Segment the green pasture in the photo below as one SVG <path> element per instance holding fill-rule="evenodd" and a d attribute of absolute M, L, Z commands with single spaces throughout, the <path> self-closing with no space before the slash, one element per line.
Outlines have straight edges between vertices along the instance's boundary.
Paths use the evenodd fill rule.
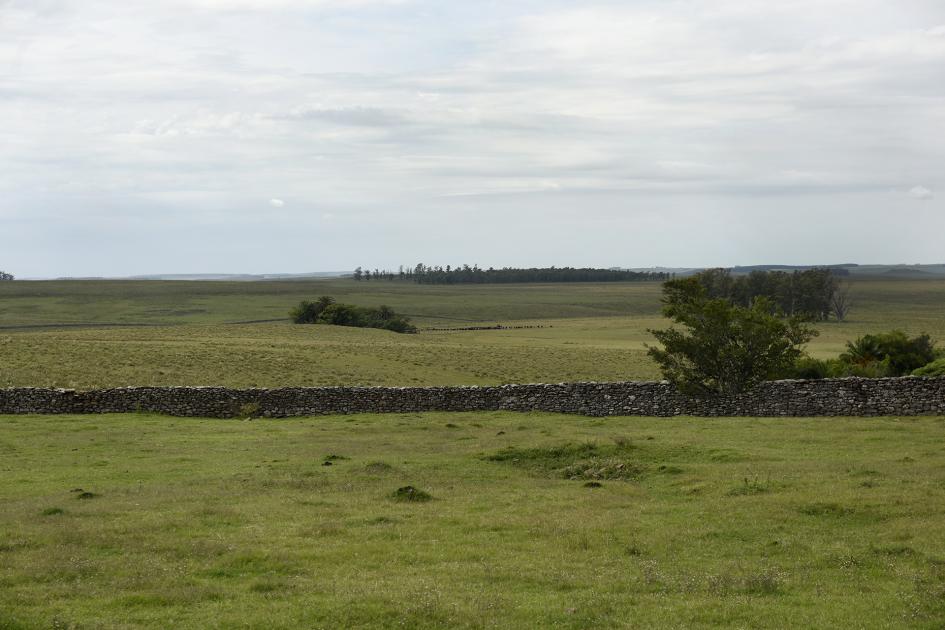
<path fill-rule="evenodd" d="M 645 344 L 653 342 L 647 330 L 668 324 L 659 316 L 659 283 L 428 286 L 384 281 L 321 280 L 286 282 L 155 282 L 96 281 L 0 283 L 0 386 L 52 386 L 82 388 L 128 385 L 204 385 L 257 386 L 491 384 L 517 382 L 605 381 L 658 378 L 656 367 L 647 357 Z M 813 356 L 824 359 L 842 353 L 846 342 L 866 333 L 901 328 L 912 334 L 926 332 L 945 342 L 945 280 L 856 279 L 852 291 L 854 306 L 849 322 L 824 324 L 808 349 Z M 399 334 L 384 331 L 289 324 L 284 318 L 293 303 L 325 294 L 368 307 L 386 304 L 411 315 L 421 328 L 459 327 L 479 324 L 540 325 L 544 328 Z"/>
<path fill-rule="evenodd" d="M 229 421 L 134 415 L 0 418 L 0 628 L 354 628 L 361 627 L 906 628 L 940 628 L 945 621 L 945 418 L 803 419 L 588 418 L 548 414 L 434 414 L 338 416 L 281 420 Z M 408 484 L 433 496 L 429 502 L 396 501 L 393 493 Z"/>
<path fill-rule="evenodd" d="M 288 318 L 288 310 L 301 300 L 330 294 L 339 301 L 364 306 L 387 305 L 413 318 L 419 326 L 461 326 L 471 322 L 480 323 L 532 319 L 655 314 L 659 309 L 660 283 L 594 283 L 499 285 L 419 285 L 411 282 L 389 281 L 356 282 L 348 279 L 321 279 L 315 280 L 253 282 L 223 281 L 122 281 L 118 280 L 7 282 L 0 283 L 0 327 L 60 324 L 117 324 L 132 325 L 215 324 Z"/>

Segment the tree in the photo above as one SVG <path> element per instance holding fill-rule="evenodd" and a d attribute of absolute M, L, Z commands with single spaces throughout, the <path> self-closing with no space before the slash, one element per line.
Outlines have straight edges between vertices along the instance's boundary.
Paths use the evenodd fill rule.
<path fill-rule="evenodd" d="M 724 298 L 710 298 L 705 287 L 695 277 L 669 281 L 664 284 L 663 313 L 684 329 L 649 330 L 663 347 L 649 347 L 648 353 L 659 365 L 665 378 L 689 395 L 728 395 L 743 392 L 761 382 L 789 375 L 798 359 L 803 355 L 802 346 L 817 334 L 797 317 L 784 317 L 767 297 L 756 297 L 750 306 L 739 306 Z"/>
<path fill-rule="evenodd" d="M 12 281 L 15 279 L 13 274 L 8 273 L 3 271 L 0 271 L 0 281 Z"/>
<path fill-rule="evenodd" d="M 359 266 L 354 270 L 353 275 L 354 280 L 359 281 L 361 281 L 363 277 L 363 272 L 362 268 Z"/>
<path fill-rule="evenodd" d="M 851 300 L 849 296 L 849 284 L 845 283 L 837 283 L 832 292 L 829 298 L 830 307 L 838 323 L 843 322 L 846 318 L 849 312 L 851 305 Z"/>

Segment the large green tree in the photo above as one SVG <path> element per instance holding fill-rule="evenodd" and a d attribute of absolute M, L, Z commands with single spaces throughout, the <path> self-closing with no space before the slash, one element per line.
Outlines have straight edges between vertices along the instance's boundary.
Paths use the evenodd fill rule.
<path fill-rule="evenodd" d="M 802 346 L 817 333 L 796 317 L 784 317 L 767 298 L 758 297 L 748 307 L 736 305 L 724 298 L 710 298 L 706 289 L 696 278 L 671 280 L 664 284 L 663 313 L 682 327 L 651 331 L 662 347 L 650 347 L 648 353 L 659 365 L 664 376 L 685 393 L 693 395 L 727 395 L 746 391 L 760 382 L 789 375 L 795 363 L 803 354 Z"/>

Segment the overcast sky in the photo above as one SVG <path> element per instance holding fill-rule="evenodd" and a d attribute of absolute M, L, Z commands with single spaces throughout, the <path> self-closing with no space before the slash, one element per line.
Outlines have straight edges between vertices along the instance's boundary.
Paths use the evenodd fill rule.
<path fill-rule="evenodd" d="M 851 262 L 945 262 L 945 2 L 937 0 L 632 0 L 610 2 L 537 0 L 0 0 L 0 268 L 21 276 L 114 275 L 166 272 L 297 272 L 416 264 L 667 266 Z"/>

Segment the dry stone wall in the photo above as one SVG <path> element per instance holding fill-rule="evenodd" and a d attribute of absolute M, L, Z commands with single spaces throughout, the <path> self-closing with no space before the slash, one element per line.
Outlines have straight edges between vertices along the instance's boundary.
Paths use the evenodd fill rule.
<path fill-rule="evenodd" d="M 543 411 L 599 416 L 631 415 L 640 416 L 866 416 L 889 415 L 945 415 L 945 378 L 908 377 L 879 379 L 784 380 L 765 383 L 738 397 L 698 399 L 684 397 L 666 382 L 576 383 L 491 386 L 431 387 L 345 387 L 242 389 L 215 387 L 135 387 L 82 391 L 36 388 L 0 388 L 0 414 L 81 414 L 153 412 L 177 416 L 232 418 L 252 409 L 257 416 L 274 417 L 356 413 L 392 413 L 438 411 Z"/>

